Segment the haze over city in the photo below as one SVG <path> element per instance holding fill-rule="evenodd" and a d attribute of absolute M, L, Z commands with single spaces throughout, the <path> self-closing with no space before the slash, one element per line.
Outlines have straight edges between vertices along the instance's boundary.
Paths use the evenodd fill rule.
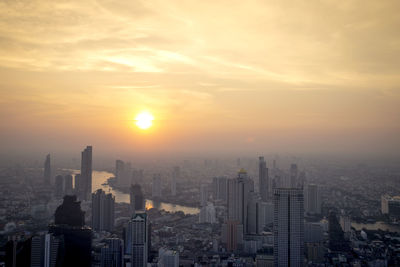
<path fill-rule="evenodd" d="M 60 0 L 0 1 L 0 267 L 319 267 L 352 266 L 385 267 L 400 266 L 400 5 L 400 1 L 266 0 L 243 1 L 143 0 Z"/>

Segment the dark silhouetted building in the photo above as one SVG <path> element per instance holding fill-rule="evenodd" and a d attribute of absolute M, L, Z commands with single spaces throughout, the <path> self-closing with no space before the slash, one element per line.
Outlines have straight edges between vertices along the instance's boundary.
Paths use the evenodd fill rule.
<path fill-rule="evenodd" d="M 262 201 L 267 201 L 269 197 L 268 195 L 269 189 L 268 169 L 266 166 L 266 162 L 264 159 L 264 157 L 259 157 L 259 191 L 261 198 Z"/>
<path fill-rule="evenodd" d="M 85 200 L 89 200 L 92 192 L 91 193 L 92 187 L 92 146 L 88 146 L 82 151 L 81 158 L 81 170 L 80 177 L 78 185 L 79 185 L 78 190 L 80 199 Z"/>
<path fill-rule="evenodd" d="M 104 247 L 101 248 L 101 267 L 123 267 L 123 257 L 124 245 L 122 240 L 118 238 L 107 238 L 106 240 L 105 238 L 105 243 Z"/>
<path fill-rule="evenodd" d="M 145 199 L 143 193 L 139 184 L 134 184 L 136 185 L 131 185 L 130 190 L 130 199 L 131 213 L 134 214 L 136 210 L 137 211 L 144 211 L 145 209 Z"/>
<path fill-rule="evenodd" d="M 74 266 L 91 267 L 91 253 L 92 231 L 89 227 L 84 227 L 84 213 L 81 209 L 80 202 L 77 201 L 76 196 L 70 196 L 66 195 L 63 202 L 56 210 L 55 215 L 55 224 L 49 226 L 49 232 L 60 240 L 59 252 L 57 258 L 57 267 L 65 267 Z"/>

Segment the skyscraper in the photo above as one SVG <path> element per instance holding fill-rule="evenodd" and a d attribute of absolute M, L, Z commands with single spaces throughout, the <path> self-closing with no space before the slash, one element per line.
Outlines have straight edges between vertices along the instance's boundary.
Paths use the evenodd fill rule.
<path fill-rule="evenodd" d="M 238 173 L 238 177 L 234 179 L 228 179 L 228 199 L 227 203 L 228 213 L 228 220 L 235 220 L 239 221 L 239 223 L 243 225 L 243 229 L 247 230 L 247 216 L 248 200 L 248 196 L 249 192 L 254 191 L 254 183 L 251 179 L 247 177 L 247 172 L 242 168 Z"/>
<path fill-rule="evenodd" d="M 118 238 L 109 238 L 105 239 L 105 244 L 101 249 L 101 267 L 123 267 L 123 251 L 124 245 L 122 240 Z"/>
<path fill-rule="evenodd" d="M 203 207 L 207 205 L 208 195 L 208 188 L 207 184 L 201 184 L 200 189 L 200 206 Z"/>
<path fill-rule="evenodd" d="M 275 266 L 303 266 L 304 240 L 304 220 L 303 193 L 302 189 L 288 188 L 280 188 L 274 190 L 274 250 Z"/>
<path fill-rule="evenodd" d="M 69 195 L 73 193 L 73 188 L 72 175 L 66 175 L 64 178 L 64 194 L 65 194 Z"/>
<path fill-rule="evenodd" d="M 161 178 L 160 174 L 154 174 L 153 178 L 152 189 L 152 197 L 155 198 L 160 198 L 162 194 Z"/>
<path fill-rule="evenodd" d="M 164 248 L 160 248 L 158 258 L 159 258 L 158 265 L 158 266 L 167 267 L 178 267 L 179 265 L 179 254 L 177 251 L 169 250 Z"/>
<path fill-rule="evenodd" d="M 259 190 L 262 202 L 263 201 L 267 201 L 269 196 L 268 194 L 269 192 L 269 184 L 268 169 L 266 166 L 266 160 L 265 162 L 264 157 L 261 156 L 260 158 L 259 156 Z"/>
<path fill-rule="evenodd" d="M 131 185 L 130 190 L 130 200 L 131 214 L 134 214 L 136 210 L 137 211 L 144 211 L 145 209 L 145 199 L 141 189 L 141 186 L 137 184 L 133 185 Z"/>
<path fill-rule="evenodd" d="M 148 254 L 148 244 L 149 240 L 148 225 L 148 221 L 147 214 L 143 212 L 144 213 L 136 213 L 133 218 L 129 221 L 128 225 L 130 234 L 130 241 L 131 267 L 143 267 L 147 266 Z"/>
<path fill-rule="evenodd" d="M 82 200 L 89 200 L 91 195 L 92 185 L 92 146 L 88 146 L 82 151 L 81 156 L 82 156 L 81 161 L 81 173 L 79 186 L 80 186 L 79 190 L 80 196 Z"/>
<path fill-rule="evenodd" d="M 44 234 L 46 235 L 36 236 L 32 237 L 31 246 L 31 267 L 55 267 L 56 265 L 60 242 L 60 239 L 56 237 L 51 234 Z"/>
<path fill-rule="evenodd" d="M 114 222 L 115 212 L 114 214 L 115 197 L 111 193 L 107 194 L 101 189 L 99 189 L 94 193 L 92 195 L 92 229 L 100 231 L 112 231 L 114 226 Z"/>
<path fill-rule="evenodd" d="M 227 178 L 223 176 L 221 177 L 214 177 L 213 180 L 213 198 L 216 200 L 222 200 L 226 202 L 227 200 L 227 187 L 228 189 L 227 182 Z"/>
<path fill-rule="evenodd" d="M 44 165 L 44 183 L 48 185 L 52 184 L 51 183 L 51 166 L 50 155 L 49 153 L 46 157 L 46 159 Z"/>
<path fill-rule="evenodd" d="M 56 237 L 58 237 L 61 241 L 59 248 L 60 250 L 57 257 L 57 266 L 64 267 L 74 266 L 91 267 L 91 253 L 92 233 L 91 229 L 84 226 L 84 212 L 81 210 L 80 203 L 76 200 L 76 196 L 64 196 L 64 202 L 56 209 L 55 216 L 55 223 L 49 226 L 49 233 L 52 233 Z"/>
<path fill-rule="evenodd" d="M 180 168 L 179 166 L 175 166 L 173 169 L 171 183 L 171 195 L 174 196 L 176 195 L 176 183 L 179 178 L 180 180 Z"/>
<path fill-rule="evenodd" d="M 55 178 L 55 196 L 58 198 L 62 198 L 64 193 L 64 177 L 61 175 L 57 175 Z"/>
<path fill-rule="evenodd" d="M 290 173 L 290 186 L 291 188 L 295 188 L 297 187 L 298 171 L 297 164 L 291 164 Z"/>
<path fill-rule="evenodd" d="M 320 214 L 321 212 L 321 200 L 318 186 L 315 184 L 308 184 L 305 191 L 305 208 L 307 213 L 316 214 Z"/>

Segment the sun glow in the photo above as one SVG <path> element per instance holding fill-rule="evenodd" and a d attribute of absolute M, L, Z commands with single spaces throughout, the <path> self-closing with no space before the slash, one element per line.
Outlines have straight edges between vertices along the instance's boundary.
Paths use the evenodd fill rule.
<path fill-rule="evenodd" d="M 152 126 L 152 122 L 154 119 L 153 115 L 150 113 L 146 111 L 144 111 L 140 113 L 135 117 L 135 124 L 141 129 L 147 129 L 151 127 Z"/>

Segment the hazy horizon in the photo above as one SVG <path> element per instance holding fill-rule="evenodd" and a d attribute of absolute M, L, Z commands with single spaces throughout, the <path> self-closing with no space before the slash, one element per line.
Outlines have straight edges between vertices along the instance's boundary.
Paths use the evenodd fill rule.
<path fill-rule="evenodd" d="M 198 155 L 257 155 L 266 153 L 398 156 L 400 149 L 400 71 L 399 2 L 331 1 L 254 1 L 250 3 L 239 1 L 184 1 L 93 1 L 83 2 L 65 1 L 8 1 L 0 3 L 0 141 L 2 153 L 15 155 L 52 153 L 77 154 L 87 145 L 93 145 L 96 153 L 103 155 L 150 157 Z M 134 124 L 134 117 L 143 110 L 147 110 L 154 115 L 153 127 L 147 130 L 138 129 Z"/>

